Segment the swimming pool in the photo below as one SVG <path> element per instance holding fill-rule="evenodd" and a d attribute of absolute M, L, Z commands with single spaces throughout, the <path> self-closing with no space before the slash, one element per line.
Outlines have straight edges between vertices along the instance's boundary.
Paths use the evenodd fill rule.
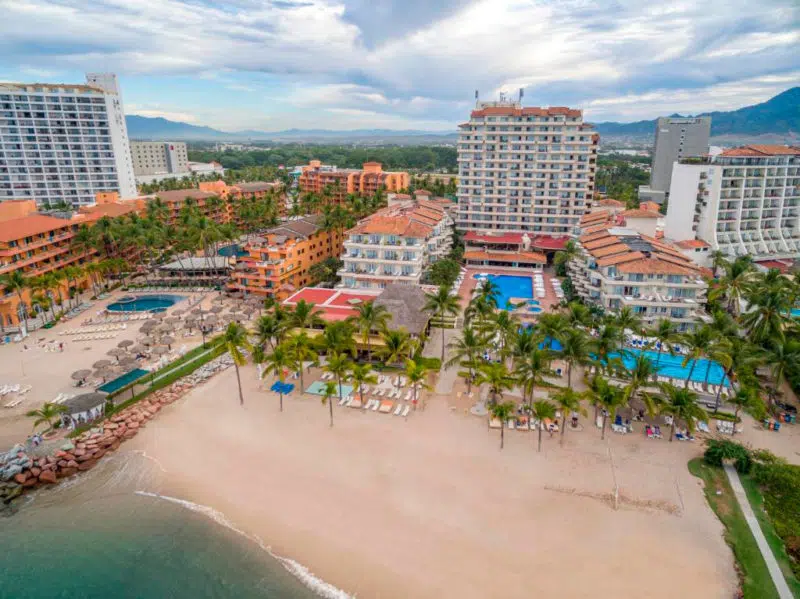
<path fill-rule="evenodd" d="M 326 382 L 320 381 L 315 381 L 306 389 L 306 393 L 314 394 L 324 396 L 325 392 Z M 342 397 L 345 397 L 351 394 L 353 390 L 353 386 L 345 384 L 342 384 Z M 335 380 L 331 382 L 335 382 L 337 389 L 337 397 L 338 395 L 338 384 Z"/>
<path fill-rule="evenodd" d="M 657 351 L 633 349 L 628 349 L 626 354 L 622 356 L 622 361 L 627 368 L 633 367 L 636 356 L 643 354 L 653 363 L 659 375 L 682 380 L 686 380 L 692 368 L 692 361 L 683 366 L 684 357 L 680 355 L 671 355 L 665 352 L 659 356 Z M 708 371 L 708 382 L 713 385 L 719 385 L 724 377 L 724 369 L 718 363 L 704 359 L 699 359 L 692 373 L 691 380 L 695 382 L 705 382 Z M 619 357 L 618 354 L 611 354 L 612 358 Z M 728 382 L 726 377 L 724 385 L 728 386 Z"/>
<path fill-rule="evenodd" d="M 522 298 L 533 299 L 533 286 L 531 277 L 527 276 L 503 275 L 490 275 L 482 277 L 474 276 L 477 280 L 486 279 L 497 285 L 498 293 L 496 297 L 498 308 L 506 310 L 510 308 L 509 301 L 512 298 Z"/>
<path fill-rule="evenodd" d="M 139 369 L 137 368 L 126 373 L 117 378 L 110 381 L 104 384 L 97 389 L 97 391 L 108 393 L 111 393 L 118 390 L 150 373 L 150 371 L 143 369 Z"/>
<path fill-rule="evenodd" d="M 108 306 L 106 310 L 114 312 L 162 312 L 185 298 L 184 296 L 174 295 L 153 295 L 151 296 L 126 296 Z"/>
<path fill-rule="evenodd" d="M 221 256 L 230 257 L 234 256 L 239 257 L 248 256 L 250 252 L 243 250 L 239 244 L 233 244 L 218 248 L 217 254 Z"/>
<path fill-rule="evenodd" d="M 794 317 L 800 318 L 800 308 L 796 308 L 791 310 L 791 315 Z"/>

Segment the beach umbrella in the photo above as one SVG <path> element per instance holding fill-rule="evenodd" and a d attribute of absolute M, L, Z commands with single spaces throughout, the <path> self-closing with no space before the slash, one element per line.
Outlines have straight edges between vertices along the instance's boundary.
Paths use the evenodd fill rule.
<path fill-rule="evenodd" d="M 152 337 L 147 336 L 140 340 L 141 345 L 150 346 L 155 345 L 155 339 Z"/>
<path fill-rule="evenodd" d="M 126 348 L 134 344 L 134 341 L 127 339 L 122 341 L 117 344 L 117 347 L 122 348 Z"/>
<path fill-rule="evenodd" d="M 71 378 L 74 380 L 82 381 L 92 374 L 92 370 L 82 369 L 72 373 Z"/>
<path fill-rule="evenodd" d="M 175 342 L 174 338 L 169 336 L 165 336 L 160 341 L 162 345 L 167 345 L 171 351 L 171 345 Z"/>
<path fill-rule="evenodd" d="M 129 348 L 129 352 L 134 355 L 142 353 L 148 350 L 144 347 L 141 345 L 137 344 L 135 345 L 134 345 Z"/>
<path fill-rule="evenodd" d="M 184 315 L 186 311 L 182 309 L 177 309 L 172 312 L 172 313 L 173 316 L 177 317 L 182 316 Z"/>
<path fill-rule="evenodd" d="M 152 331 L 155 326 L 156 326 L 154 322 L 148 321 L 149 322 L 143 325 L 139 328 L 139 332 L 146 333 Z"/>
<path fill-rule="evenodd" d="M 101 368 L 95 371 L 94 376 L 101 378 L 103 382 L 110 378 L 115 376 L 115 372 L 111 369 L 107 368 Z"/>
<path fill-rule="evenodd" d="M 124 368 L 126 368 L 134 365 L 137 363 L 135 358 L 131 356 L 127 356 L 120 359 L 120 365 Z"/>
<path fill-rule="evenodd" d="M 155 331 L 159 333 L 168 333 L 172 331 L 173 327 L 167 324 L 162 324 L 155 328 Z"/>
<path fill-rule="evenodd" d="M 93 364 L 93 368 L 97 369 L 101 369 L 109 367 L 112 363 L 110 360 L 107 360 L 103 359 L 98 361 Z"/>
<path fill-rule="evenodd" d="M 170 316 L 165 319 L 165 323 L 170 324 L 176 324 L 182 321 L 180 318 L 176 316 Z"/>
<path fill-rule="evenodd" d="M 155 347 L 152 349 L 152 353 L 158 355 L 162 355 L 168 353 L 169 349 L 166 348 L 162 346 L 157 346 L 159 347 Z"/>
<path fill-rule="evenodd" d="M 225 310 L 224 306 L 218 305 L 211 307 L 211 312 L 218 314 Z"/>
<path fill-rule="evenodd" d="M 198 307 L 191 310 L 191 314 L 198 315 L 202 314 L 203 310 L 202 309 Z"/>
<path fill-rule="evenodd" d="M 123 349 L 119 348 L 113 348 L 107 352 L 107 355 L 110 355 L 115 357 L 119 359 L 122 356 L 126 355 L 127 352 Z"/>

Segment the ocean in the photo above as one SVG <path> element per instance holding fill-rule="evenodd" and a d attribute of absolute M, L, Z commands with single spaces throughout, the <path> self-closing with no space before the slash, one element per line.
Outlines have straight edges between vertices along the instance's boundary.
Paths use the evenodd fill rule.
<path fill-rule="evenodd" d="M 306 568 L 288 559 L 274 556 L 259 539 L 254 539 L 235 529 L 220 513 L 165 493 L 162 477 L 153 463 L 140 453 L 121 452 L 101 462 L 94 470 L 50 489 L 38 491 L 21 500 L 15 514 L 0 518 L 0 599 L 158 599 L 309 599 L 317 597 L 345 598 L 349 595 L 314 577 Z"/>

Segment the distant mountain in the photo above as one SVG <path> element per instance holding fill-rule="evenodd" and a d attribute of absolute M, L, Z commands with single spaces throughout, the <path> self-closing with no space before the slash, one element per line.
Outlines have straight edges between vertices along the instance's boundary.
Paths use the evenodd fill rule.
<path fill-rule="evenodd" d="M 146 117 L 135 115 L 125 115 L 129 138 L 143 140 L 206 140 L 227 138 L 232 135 L 208 127 L 191 125 L 186 123 L 173 121 L 159 117 Z"/>
<path fill-rule="evenodd" d="M 800 87 L 793 87 L 763 103 L 745 107 L 732 111 L 717 111 L 692 116 L 712 116 L 711 136 L 755 136 L 767 134 L 787 135 L 800 133 Z M 656 120 L 646 120 L 628 123 L 608 122 L 595 123 L 595 127 L 601 136 L 654 136 Z M 672 114 L 673 117 L 679 117 L 683 115 Z"/>

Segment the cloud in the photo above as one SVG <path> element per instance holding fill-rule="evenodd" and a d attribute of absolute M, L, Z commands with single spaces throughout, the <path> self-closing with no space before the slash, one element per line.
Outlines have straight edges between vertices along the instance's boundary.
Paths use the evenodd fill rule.
<path fill-rule="evenodd" d="M 730 108 L 766 99 L 778 86 L 752 82 L 767 76 L 785 77 L 786 87 L 796 83 L 800 66 L 797 0 L 707 0 L 702 3 L 686 0 L 657 4 L 631 0 L 286 0 L 82 0 L 17 0 L 5 3 L 0 29 L 0 47 L 5 63 L 43 71 L 110 70 L 125 76 L 159 76 L 160 95 L 169 95 L 169 78 L 195 78 L 198 90 L 217 88 L 246 93 L 227 99 L 208 93 L 205 107 L 191 106 L 193 113 L 249 129 L 255 122 L 283 119 L 286 127 L 329 119 L 345 119 L 345 113 L 325 109 L 360 110 L 365 126 L 392 121 L 404 127 L 423 122 L 454 125 L 466 118 L 475 88 L 484 99 L 524 87 L 526 103 L 585 106 L 591 113 L 618 120 L 635 120 L 649 110 L 673 112 L 696 100 L 695 112 L 724 103 Z M 242 95 L 264 98 L 263 104 L 231 105 Z M 172 103 L 164 110 L 181 113 L 186 109 Z M 35 76 L 18 68 L 22 77 Z M 197 103 L 207 94 L 197 93 Z"/>
<path fill-rule="evenodd" d="M 189 123 L 197 123 L 198 119 L 195 115 L 184 112 L 176 112 L 167 110 L 163 110 L 155 108 L 144 108 L 133 104 L 126 106 L 125 113 L 131 115 L 135 115 L 153 118 L 162 118 L 174 121 Z"/>

